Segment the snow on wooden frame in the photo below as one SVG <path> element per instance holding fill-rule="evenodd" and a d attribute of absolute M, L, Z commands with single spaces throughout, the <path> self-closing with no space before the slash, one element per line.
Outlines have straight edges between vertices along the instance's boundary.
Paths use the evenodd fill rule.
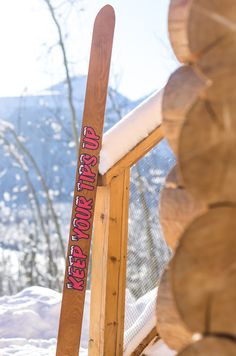
<path fill-rule="evenodd" d="M 163 90 L 155 92 L 129 113 L 108 131 L 104 134 L 103 139 L 102 148 L 100 154 L 100 159 L 99 172 L 103 175 L 117 162 L 136 146 L 140 142 L 145 138 L 156 128 L 162 123 L 162 104 Z"/>

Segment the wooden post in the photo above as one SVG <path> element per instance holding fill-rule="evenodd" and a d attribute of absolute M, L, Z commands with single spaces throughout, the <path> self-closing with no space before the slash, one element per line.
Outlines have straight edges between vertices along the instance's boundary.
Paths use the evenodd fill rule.
<path fill-rule="evenodd" d="M 89 356 L 111 355 L 123 355 L 124 314 L 125 308 L 126 266 L 128 231 L 128 218 L 130 175 L 130 168 L 140 159 L 159 143 L 163 136 L 162 128 L 159 126 L 128 153 L 118 162 L 103 176 L 99 177 L 100 186 L 98 186 L 94 220 L 94 231 L 92 261 L 91 305 L 90 310 L 90 327 Z"/>
<path fill-rule="evenodd" d="M 111 180 L 108 186 L 99 187 L 98 192 L 97 203 L 95 211 L 95 220 L 92 263 L 92 271 L 90 325 L 89 356 L 93 356 L 110 355 L 114 356 L 123 355 L 123 349 L 124 320 L 125 304 L 126 272 L 127 243 L 128 239 L 128 217 L 129 197 L 130 175 L 130 169 L 126 168 L 121 174 Z"/>
<path fill-rule="evenodd" d="M 92 356 L 103 355 L 104 345 L 104 328 L 105 306 L 105 300 L 107 268 L 107 252 L 108 238 L 109 218 L 110 186 L 100 186 L 97 190 L 97 196 L 95 208 L 94 223 L 94 231 L 92 253 L 92 265 L 91 288 L 90 317 L 90 327 L 89 350 L 89 355 Z"/>
<path fill-rule="evenodd" d="M 92 265 L 91 299 L 90 320 L 90 329 L 89 352 L 89 356 L 114 355 L 123 355 L 123 349 L 124 319 L 125 301 L 126 265 L 128 230 L 128 218 L 130 175 L 130 168 L 156 145 L 158 144 L 163 137 L 162 128 L 159 126 L 148 136 L 129 152 L 107 172 L 104 176 L 100 176 L 100 185 L 97 191 L 97 195 L 94 220 L 94 237 L 93 242 Z"/>

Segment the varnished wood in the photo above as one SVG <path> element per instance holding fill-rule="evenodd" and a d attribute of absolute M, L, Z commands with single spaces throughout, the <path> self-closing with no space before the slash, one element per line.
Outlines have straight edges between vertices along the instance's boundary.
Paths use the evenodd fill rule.
<path fill-rule="evenodd" d="M 221 206 L 210 209 L 208 212 L 197 218 L 192 223 L 185 231 L 180 240 L 171 264 L 171 281 L 177 307 L 184 322 L 191 331 L 199 333 L 218 333 L 236 336 L 236 325 L 235 321 L 236 307 L 236 266 L 235 262 L 236 250 L 235 238 L 236 224 L 236 207 L 225 206 Z"/>
<path fill-rule="evenodd" d="M 107 271 L 108 235 L 109 228 L 110 190 L 110 186 L 105 186 L 103 187 L 98 187 L 94 219 L 93 247 L 92 254 L 91 296 L 90 305 L 90 320 L 89 343 L 89 356 L 93 356 L 104 355 L 104 346 L 105 342 L 104 337 L 106 290 Z"/>
<path fill-rule="evenodd" d="M 115 177 L 107 187 L 99 187 L 99 193 L 102 200 L 97 207 L 96 214 L 97 221 L 95 225 L 95 235 L 93 247 L 94 252 L 99 244 L 98 250 L 93 257 L 92 282 L 91 318 L 89 354 L 92 356 L 111 355 L 117 356 L 123 354 L 124 317 L 125 307 L 126 267 L 127 252 L 128 230 L 129 184 L 130 186 L 130 170 L 126 169 L 119 176 Z M 96 308 L 101 310 L 99 318 L 97 318 L 99 313 Z M 103 258 L 101 259 L 101 250 L 103 254 Z"/>
<path fill-rule="evenodd" d="M 180 352 L 179 351 L 178 356 L 235 356 L 236 354 L 236 342 L 225 337 L 223 338 L 224 337 L 208 336 L 210 337 L 205 337 L 198 341 L 194 343 L 193 343 Z"/>
<path fill-rule="evenodd" d="M 103 125 L 109 73 L 111 54 L 115 20 L 114 9 L 108 5 L 101 9 L 95 20 L 90 59 L 87 84 L 80 145 L 76 175 L 69 239 L 62 302 L 58 336 L 57 351 L 57 356 L 77 356 L 79 351 L 83 315 L 83 311 L 87 277 L 93 221 L 93 215 L 96 193 L 96 184 L 98 172 L 98 163 L 92 165 L 92 169 L 94 176 L 93 190 L 85 189 L 80 189 L 78 185 L 81 181 L 81 167 L 82 154 L 93 155 L 91 156 L 98 157 L 101 146 L 101 140 L 103 129 Z M 91 202 L 90 207 L 91 216 L 87 222 L 90 228 L 85 230 L 87 237 L 78 238 L 78 241 L 73 240 L 75 227 L 74 222 L 76 218 L 76 204 L 81 198 Z M 85 131 L 87 127 L 92 128 L 100 139 L 100 143 L 91 149 L 89 145 L 85 145 Z M 80 249 L 82 256 L 78 261 L 71 252 Z M 79 286 L 71 282 L 71 277 L 78 282 Z M 71 273 L 79 273 L 80 277 L 71 276 Z M 74 267 L 74 263 L 79 263 L 81 267 Z"/>
<path fill-rule="evenodd" d="M 111 185 L 110 212 L 108 251 L 108 256 L 107 267 L 108 275 L 106 289 L 105 331 L 105 337 L 106 341 L 104 354 L 107 355 L 121 356 L 123 352 L 124 322 L 125 304 L 126 274 L 127 248 L 128 240 L 128 218 L 129 200 L 130 178 L 130 169 L 127 169 L 112 181 Z"/>
<path fill-rule="evenodd" d="M 118 176 L 121 173 L 127 168 L 131 167 L 139 160 L 144 156 L 162 140 L 164 136 L 163 135 L 163 131 L 161 125 L 151 132 L 144 140 L 143 140 L 129 152 L 109 170 L 104 175 L 99 177 L 99 185 L 108 185 L 114 177 Z"/>
<path fill-rule="evenodd" d="M 157 303 L 157 330 L 160 336 L 163 340 L 171 349 L 176 350 L 180 350 L 192 342 L 192 334 L 187 328 L 183 322 L 180 316 L 176 305 L 171 286 L 170 279 L 169 269 L 166 269 L 163 274 L 161 280 L 160 284 L 158 288 Z"/>

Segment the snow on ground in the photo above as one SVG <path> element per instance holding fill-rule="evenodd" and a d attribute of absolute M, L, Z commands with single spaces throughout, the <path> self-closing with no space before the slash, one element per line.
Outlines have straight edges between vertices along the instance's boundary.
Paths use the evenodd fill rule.
<path fill-rule="evenodd" d="M 155 310 L 157 290 L 156 288 L 139 298 L 136 302 L 134 300 L 130 301 L 129 292 L 126 292 L 126 311 L 124 341 L 124 356 L 130 355 L 135 348 L 139 345 L 141 340 L 152 330 L 155 325 L 156 320 L 155 315 Z"/>
<path fill-rule="evenodd" d="M 5 296 L 0 298 L 0 356 L 7 356 L 12 355 L 17 356 L 54 356 L 56 348 L 56 341 L 61 299 L 61 294 L 52 290 L 46 288 L 33 286 L 25 289 L 16 295 L 10 296 Z M 125 347 L 125 351 L 124 355 L 128 356 L 136 348 L 138 344 L 155 325 L 155 300 L 156 290 L 153 290 L 135 302 L 129 292 L 127 292 L 126 305 L 126 316 Z M 87 348 L 89 328 L 89 311 L 90 291 L 86 291 L 86 296 L 83 327 L 81 342 L 80 356 L 87 356 Z M 158 350 L 158 356 L 171 356 L 175 354 L 162 343 L 159 342 L 147 349 L 146 355 L 151 356 L 157 355 Z"/>
<path fill-rule="evenodd" d="M 99 172 L 102 174 L 106 173 L 112 166 L 147 136 L 157 127 L 162 123 L 162 104 L 163 90 L 155 92 L 143 102 L 128 114 L 108 131 L 104 134 L 103 139 L 102 148 L 100 154 Z"/>
<path fill-rule="evenodd" d="M 175 351 L 171 350 L 160 340 L 159 341 L 152 345 L 149 345 L 143 352 L 144 355 L 147 356 L 175 356 L 177 353 Z"/>

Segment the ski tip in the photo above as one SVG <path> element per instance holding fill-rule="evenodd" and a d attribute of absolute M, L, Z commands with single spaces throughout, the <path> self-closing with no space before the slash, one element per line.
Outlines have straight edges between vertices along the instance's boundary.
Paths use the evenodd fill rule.
<path fill-rule="evenodd" d="M 101 18 L 105 21 L 109 19 L 111 22 L 111 19 L 114 23 L 115 21 L 115 12 L 113 7 L 109 4 L 108 4 L 104 6 L 103 6 L 98 13 L 96 17 L 95 22 L 100 18 Z"/>

